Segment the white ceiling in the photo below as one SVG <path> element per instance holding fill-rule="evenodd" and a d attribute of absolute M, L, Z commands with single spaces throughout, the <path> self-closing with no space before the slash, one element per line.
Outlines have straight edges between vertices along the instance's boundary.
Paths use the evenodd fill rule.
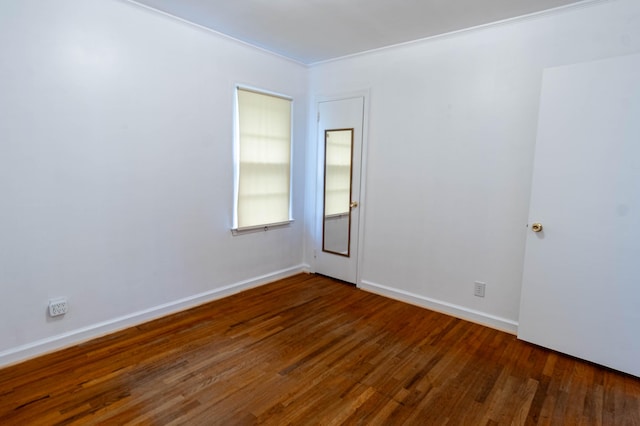
<path fill-rule="evenodd" d="M 135 0 L 134 2 L 162 11 L 306 64 L 314 63 L 338 57 L 507 19 L 579 2 L 581 0 Z"/>

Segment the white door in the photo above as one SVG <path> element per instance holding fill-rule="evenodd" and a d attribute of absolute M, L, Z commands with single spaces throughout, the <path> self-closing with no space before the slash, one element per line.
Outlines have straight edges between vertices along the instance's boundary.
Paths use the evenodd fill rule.
<path fill-rule="evenodd" d="M 549 69 L 544 72 L 525 262 L 518 334 L 519 338 L 640 377 L 640 54 L 604 60 Z M 532 232 L 532 225 L 535 221 L 542 225 L 541 232 Z"/>
<path fill-rule="evenodd" d="M 317 217 L 318 245 L 315 250 L 316 272 L 351 283 L 357 283 L 358 245 L 358 237 L 360 218 L 360 183 L 363 130 L 364 97 L 355 97 L 318 103 L 318 180 Z"/>

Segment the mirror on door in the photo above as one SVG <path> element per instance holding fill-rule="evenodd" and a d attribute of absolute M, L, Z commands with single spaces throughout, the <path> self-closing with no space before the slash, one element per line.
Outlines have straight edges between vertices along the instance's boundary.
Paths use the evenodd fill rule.
<path fill-rule="evenodd" d="M 353 143 L 354 128 L 349 129 L 334 129 L 325 131 L 324 188 L 323 242 L 323 251 L 346 257 L 350 257 L 351 195 Z"/>

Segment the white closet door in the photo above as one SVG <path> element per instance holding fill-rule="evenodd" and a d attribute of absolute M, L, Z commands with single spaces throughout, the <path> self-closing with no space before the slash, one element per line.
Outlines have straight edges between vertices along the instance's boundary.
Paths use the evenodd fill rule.
<path fill-rule="evenodd" d="M 549 69 L 544 72 L 523 283 L 518 338 L 635 375 L 640 377 L 640 54 Z M 533 232 L 532 224 L 537 222 L 543 226 L 542 232 Z"/>
<path fill-rule="evenodd" d="M 357 285 L 358 247 L 361 211 L 360 200 L 360 185 L 362 161 L 364 97 L 353 97 L 318 103 L 318 151 L 319 155 L 318 174 L 318 224 L 320 237 L 315 252 L 315 271 Z M 330 139 L 348 139 L 346 161 L 338 160 L 332 164 L 331 157 L 335 157 L 338 144 L 331 155 Z M 336 180 L 342 181 L 341 177 L 346 177 L 346 182 L 338 183 L 338 187 L 345 189 L 346 199 L 343 206 L 338 209 L 344 214 L 336 214 L 336 208 L 331 199 L 336 190 Z M 348 163 L 348 167 L 341 171 L 338 163 Z"/>

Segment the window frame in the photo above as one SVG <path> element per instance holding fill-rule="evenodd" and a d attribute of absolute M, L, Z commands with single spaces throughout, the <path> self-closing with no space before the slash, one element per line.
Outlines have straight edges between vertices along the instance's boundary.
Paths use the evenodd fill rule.
<path fill-rule="evenodd" d="M 292 215 L 293 191 L 293 164 L 294 146 L 293 142 L 294 134 L 294 99 L 290 96 L 276 92 L 242 84 L 235 84 L 234 89 L 233 132 L 233 201 L 232 224 L 231 231 L 233 235 L 238 235 L 246 233 L 265 231 L 275 228 L 286 227 L 295 221 Z M 240 167 L 240 140 L 239 117 L 239 96 L 238 94 L 240 90 L 273 97 L 279 98 L 290 102 L 290 128 L 289 151 L 289 186 L 288 209 L 288 219 L 284 221 L 242 227 L 238 227 L 239 195 Z"/>

